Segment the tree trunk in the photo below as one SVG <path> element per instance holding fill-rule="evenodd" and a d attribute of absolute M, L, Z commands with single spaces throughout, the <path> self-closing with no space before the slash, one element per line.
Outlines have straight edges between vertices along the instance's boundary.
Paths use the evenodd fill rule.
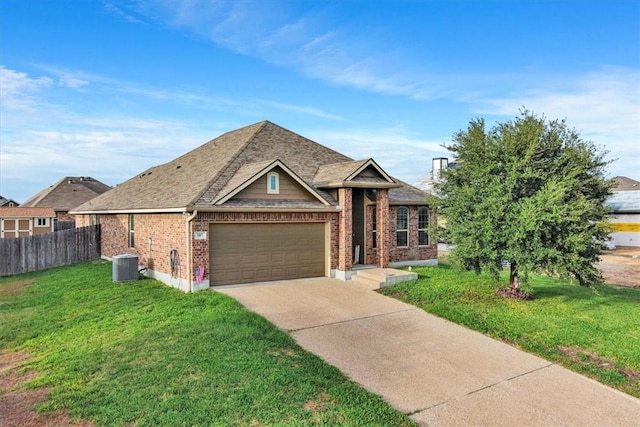
<path fill-rule="evenodd" d="M 513 259 L 510 263 L 510 276 L 509 285 L 512 290 L 513 290 L 517 289 L 518 285 L 518 272 L 516 263 Z"/>

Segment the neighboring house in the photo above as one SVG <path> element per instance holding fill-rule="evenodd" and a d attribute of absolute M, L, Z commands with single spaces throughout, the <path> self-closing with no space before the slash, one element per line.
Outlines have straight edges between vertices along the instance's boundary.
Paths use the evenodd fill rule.
<path fill-rule="evenodd" d="M 53 232 L 53 225 L 56 214 L 53 208 L 34 207 L 0 207 L 0 238 L 11 238 L 22 237 Z"/>
<path fill-rule="evenodd" d="M 74 216 L 67 214 L 70 210 L 78 206 L 111 189 L 111 187 L 91 177 L 66 177 L 64 178 L 25 201 L 21 206 L 26 207 L 53 207 L 56 213 L 56 220 L 65 221 L 74 220 Z"/>
<path fill-rule="evenodd" d="M 441 180 L 441 172 L 449 167 L 449 163 L 448 158 L 442 157 L 437 158 L 432 158 L 432 168 L 431 172 L 427 175 L 422 176 L 417 179 L 414 185 L 418 188 L 429 193 L 433 193 L 434 189 L 434 185 Z M 454 167 L 456 163 L 452 163 L 451 166 Z"/>
<path fill-rule="evenodd" d="M 626 177 L 615 177 L 616 186 L 613 190 L 613 194 L 609 197 L 605 203 L 613 211 L 609 218 L 613 230 L 610 243 L 614 246 L 633 246 L 640 247 L 640 182 Z"/>
<path fill-rule="evenodd" d="M 405 265 L 432 265 L 437 263 L 437 245 L 429 239 L 428 228 L 434 217 L 425 202 L 426 193 L 391 177 L 372 159 L 354 160 L 270 122 L 264 121 L 222 135 L 168 163 L 151 168 L 73 210 L 78 227 L 100 222 L 102 254 L 107 257 L 128 253 L 138 255 L 140 265 L 148 268 L 149 275 L 185 291 L 199 290 L 210 286 L 305 277 L 329 276 L 347 280 L 352 277 L 354 265 L 361 264 L 383 267 Z"/>
<path fill-rule="evenodd" d="M 0 196 L 0 207 L 15 207 L 19 206 L 19 203 L 11 199 L 4 198 L 3 196 Z"/>

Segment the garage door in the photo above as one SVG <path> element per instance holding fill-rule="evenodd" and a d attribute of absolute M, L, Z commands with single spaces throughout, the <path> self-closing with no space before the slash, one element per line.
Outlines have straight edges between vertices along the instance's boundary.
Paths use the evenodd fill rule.
<path fill-rule="evenodd" d="M 210 284 L 215 285 L 233 284 L 310 277 L 325 276 L 325 225 L 321 223 L 275 223 L 244 224 L 211 224 L 210 229 L 210 269 L 211 273 Z"/>

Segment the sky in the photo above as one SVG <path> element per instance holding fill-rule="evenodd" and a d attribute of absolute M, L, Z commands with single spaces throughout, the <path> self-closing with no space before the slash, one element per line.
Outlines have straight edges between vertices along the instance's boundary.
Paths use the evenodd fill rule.
<path fill-rule="evenodd" d="M 443 146 L 475 118 L 484 118 L 488 126 L 514 119 L 523 108 L 552 120 L 563 119 L 585 139 L 608 151 L 608 177 L 625 176 L 640 181 L 640 2 L 636 0 L 577 1 L 410 0 L 339 0 L 335 1 L 289 0 L 0 0 L 0 195 L 22 202 L 66 176 L 90 176 L 114 186 L 149 168 L 171 160 L 224 133 L 266 119 L 355 159 L 373 158 L 390 175 L 412 184 L 431 171 L 431 158 L 452 156 Z"/>

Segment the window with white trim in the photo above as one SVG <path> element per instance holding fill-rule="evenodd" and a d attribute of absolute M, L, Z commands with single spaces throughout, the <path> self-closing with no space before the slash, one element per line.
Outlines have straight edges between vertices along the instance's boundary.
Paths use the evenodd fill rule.
<path fill-rule="evenodd" d="M 279 194 L 279 174 L 275 172 L 270 172 L 267 176 L 267 193 L 270 194 Z"/>
<path fill-rule="evenodd" d="M 429 209 L 426 207 L 420 207 L 418 210 L 418 245 L 425 246 L 429 245 L 429 237 L 428 233 L 429 221 Z"/>
<path fill-rule="evenodd" d="M 404 207 L 399 207 L 396 211 L 396 240 L 397 238 L 396 247 L 408 247 L 408 208 Z"/>
<path fill-rule="evenodd" d="M 36 221 L 36 226 L 39 227 L 45 227 L 49 226 L 49 218 L 37 218 Z"/>
<path fill-rule="evenodd" d="M 129 214 L 128 218 L 129 226 L 129 247 L 134 249 L 135 245 L 135 223 L 134 216 L 133 214 Z"/>

